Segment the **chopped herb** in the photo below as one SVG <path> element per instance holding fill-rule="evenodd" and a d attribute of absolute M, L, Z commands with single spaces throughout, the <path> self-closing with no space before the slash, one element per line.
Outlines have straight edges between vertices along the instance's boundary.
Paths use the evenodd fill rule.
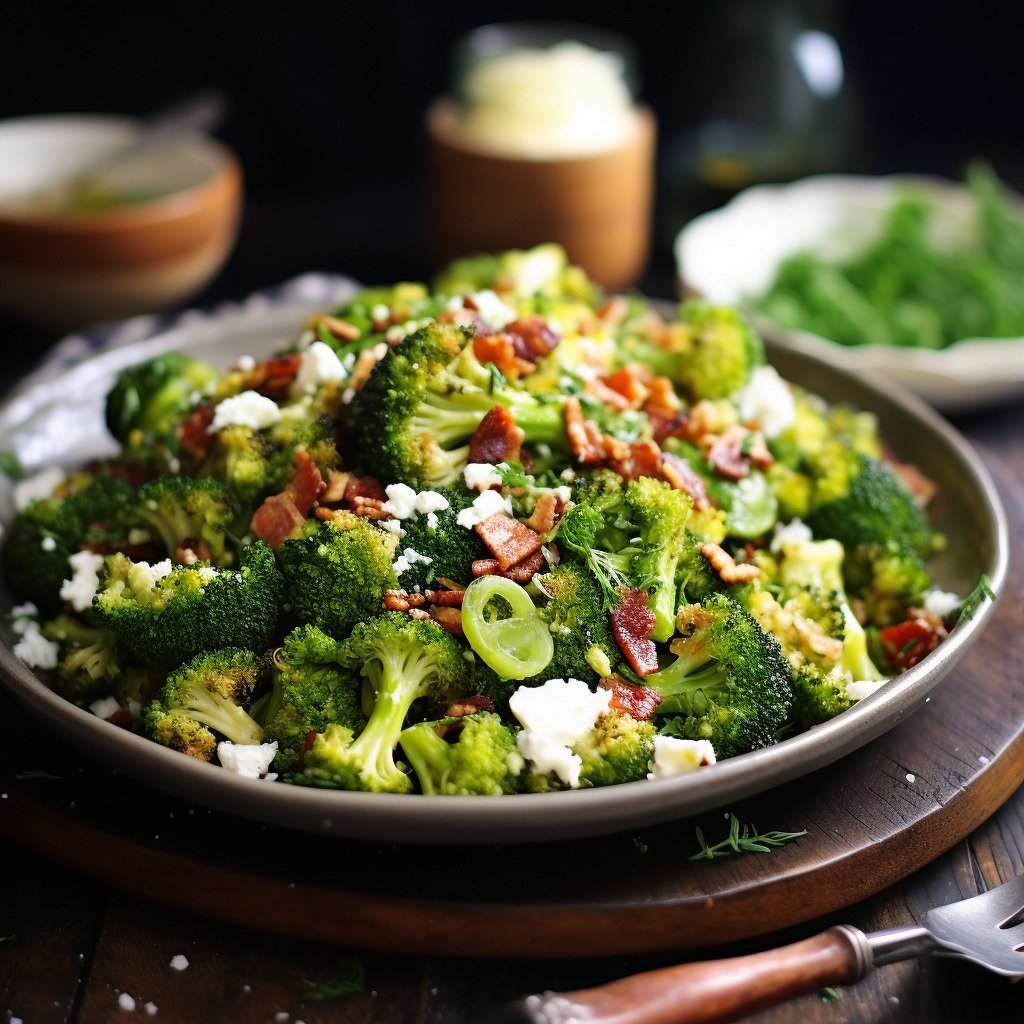
<path fill-rule="evenodd" d="M 769 852 L 773 847 L 778 847 L 807 834 L 805 830 L 798 832 L 789 832 L 773 831 L 760 834 L 753 825 L 742 825 L 735 815 L 730 814 L 729 834 L 725 839 L 713 845 L 708 844 L 701 829 L 697 827 L 695 831 L 701 850 L 688 858 L 692 861 L 732 855 L 736 853 L 753 852 Z"/>
<path fill-rule="evenodd" d="M 56 775 L 37 769 L 27 769 L 15 773 L 15 778 L 20 781 L 37 780 L 41 779 L 57 781 L 62 781 L 61 776 Z"/>
<path fill-rule="evenodd" d="M 496 389 L 500 390 L 507 385 L 507 380 L 505 376 L 493 362 L 487 362 L 487 369 L 490 375 L 489 392 L 493 394 Z"/>
<path fill-rule="evenodd" d="M 953 612 L 951 616 L 954 626 L 970 620 L 986 599 L 996 601 L 996 595 L 992 588 L 988 576 L 983 574 L 974 588 Z"/>
<path fill-rule="evenodd" d="M 829 1003 L 840 998 L 840 994 L 834 987 L 825 987 L 819 991 L 820 1000 L 824 1003 Z"/>
<path fill-rule="evenodd" d="M 15 481 L 23 480 L 25 476 L 25 472 L 17 456 L 13 451 L 7 450 L 0 450 L 0 473 Z"/>
<path fill-rule="evenodd" d="M 634 847 L 641 853 L 645 854 L 649 851 L 649 847 L 642 837 L 637 836 L 632 839 Z"/>
<path fill-rule="evenodd" d="M 307 979 L 304 984 L 301 998 L 306 1002 L 327 1002 L 344 998 L 361 993 L 365 988 L 365 973 L 363 963 L 356 958 L 349 958 L 342 961 L 339 972 L 334 978 L 325 982 L 315 982 Z"/>

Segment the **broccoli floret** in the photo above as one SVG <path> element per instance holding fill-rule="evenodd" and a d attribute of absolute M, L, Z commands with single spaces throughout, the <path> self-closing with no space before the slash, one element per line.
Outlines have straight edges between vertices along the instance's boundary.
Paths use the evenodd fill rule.
<path fill-rule="evenodd" d="M 109 431 L 130 453 L 147 458 L 154 455 L 164 462 L 181 449 L 176 430 L 184 416 L 196 403 L 197 396 L 212 390 L 220 375 L 214 366 L 193 356 L 178 352 L 169 352 L 121 370 L 105 399 L 105 421 Z"/>
<path fill-rule="evenodd" d="M 212 434 L 209 449 L 202 461 L 195 468 L 195 474 L 203 479 L 209 477 L 222 482 L 234 493 L 243 506 L 250 509 L 255 508 L 264 496 L 274 492 L 272 481 L 273 469 L 270 459 L 271 449 L 267 440 L 261 433 L 246 425 L 232 424 Z"/>
<path fill-rule="evenodd" d="M 60 657 L 56 671 L 56 689 L 70 701 L 83 706 L 110 694 L 122 669 L 122 655 L 116 638 L 112 632 L 69 615 L 62 615 L 45 623 L 42 630 L 45 637 L 61 644 Z"/>
<path fill-rule="evenodd" d="M 272 550 L 261 540 L 242 549 L 238 570 L 216 568 L 200 563 L 172 568 L 164 563 L 157 572 L 148 563 L 135 563 L 120 553 L 107 557 L 100 575 L 100 584 L 92 608 L 102 624 L 112 631 L 133 656 L 148 664 L 177 665 L 198 654 L 228 647 L 239 647 L 255 651 L 266 649 L 276 629 L 281 598 L 281 580 Z"/>
<path fill-rule="evenodd" d="M 677 660 L 666 668 L 647 676 L 643 683 L 664 697 L 656 714 L 671 716 L 660 731 L 683 738 L 710 740 L 719 760 L 772 744 L 785 721 L 792 694 L 791 673 L 778 641 L 764 631 L 748 613 L 730 599 L 717 594 L 700 605 L 685 606 L 679 613 L 678 627 L 681 635 L 669 646 Z"/>
<path fill-rule="evenodd" d="M 888 464 L 864 455 L 857 455 L 857 471 L 851 479 L 845 493 L 812 509 L 806 521 L 816 537 L 830 537 L 839 540 L 848 551 L 860 544 L 886 544 L 891 541 L 903 548 L 925 557 L 934 550 L 935 536 L 921 508 Z"/>
<path fill-rule="evenodd" d="M 592 685 L 601 678 L 613 674 L 620 653 L 611 631 L 608 613 L 604 606 L 600 589 L 583 566 L 567 559 L 546 573 L 534 577 L 533 583 L 546 599 L 538 611 L 547 624 L 553 639 L 554 653 L 538 682 L 551 678 L 579 679 Z"/>
<path fill-rule="evenodd" d="M 257 683 L 257 659 L 250 651 L 227 648 L 198 655 L 171 673 L 167 678 L 159 694 L 146 708 L 143 718 L 145 733 L 161 744 L 203 761 L 212 761 L 219 736 L 240 744 L 256 744 L 262 742 L 263 730 L 247 711 Z"/>
<path fill-rule="evenodd" d="M 361 289 L 333 312 L 332 316 L 356 329 L 360 333 L 352 340 L 339 340 L 320 319 L 313 324 L 319 339 L 333 349 L 340 357 L 361 351 L 385 340 L 385 330 L 389 325 L 414 322 L 427 317 L 432 318 L 443 310 L 447 297 L 429 293 L 425 285 L 418 282 L 401 282 L 394 285 Z M 380 313 L 385 310 L 387 314 L 381 318 Z"/>
<path fill-rule="evenodd" d="M 408 792 L 413 786 L 410 778 L 395 761 L 395 749 L 410 709 L 417 700 L 430 696 L 442 702 L 466 684 L 470 670 L 457 641 L 434 622 L 412 618 L 401 612 L 387 612 L 368 622 L 357 625 L 343 645 L 347 664 L 361 669 L 371 709 L 365 728 L 355 737 L 351 728 L 331 724 L 317 736 L 306 755 L 303 770 L 294 778 L 301 784 L 332 788 L 381 792 Z"/>
<path fill-rule="evenodd" d="M 158 537 L 166 554 L 173 557 L 182 545 L 191 549 L 198 560 L 220 565 L 230 565 L 234 556 L 228 549 L 228 536 L 238 511 L 230 493 L 216 480 L 177 476 L 156 478 L 140 487 L 132 515 Z"/>
<path fill-rule="evenodd" d="M 84 547 L 106 546 L 121 540 L 134 492 L 126 482 L 109 475 L 76 474 L 68 479 L 58 495 L 33 500 L 20 510 L 4 534 L 2 560 L 5 577 L 13 593 L 21 599 L 32 601 L 46 617 L 56 615 L 64 605 L 59 593 L 63 582 L 69 575 L 68 558 Z"/>
<path fill-rule="evenodd" d="M 415 774 L 424 795 L 473 795 L 498 796 L 516 792 L 525 761 L 517 748 L 516 730 L 504 724 L 497 714 L 483 711 L 461 717 L 417 724 L 406 729 L 400 734 L 399 741 L 404 755 Z M 438 734 L 439 727 L 445 728 L 445 736 Z M 454 733 L 453 742 L 447 738 Z"/>
<path fill-rule="evenodd" d="M 884 543 L 859 544 L 847 553 L 844 562 L 844 579 L 850 600 L 862 608 L 865 621 L 877 627 L 884 627 L 905 620 L 908 616 L 908 608 L 921 605 L 924 593 L 932 586 L 932 578 L 917 553 L 901 547 L 895 540 Z"/>
<path fill-rule="evenodd" d="M 311 520 L 304 526 L 302 536 L 285 540 L 278 549 L 278 560 L 283 580 L 283 608 L 295 623 L 311 623 L 335 638 L 343 638 L 358 623 L 379 613 L 385 590 L 399 587 L 393 565 L 397 544 L 395 535 L 381 529 L 368 520 L 343 510 L 327 521 Z"/>
<path fill-rule="evenodd" d="M 849 708 L 852 703 L 846 693 L 847 676 L 839 671 L 825 671 L 815 665 L 806 665 L 794 673 L 794 689 L 790 718 L 798 729 L 804 730 L 831 719 Z"/>
<path fill-rule="evenodd" d="M 436 525 L 432 527 L 426 514 L 401 521 L 405 534 L 398 544 L 402 549 L 409 547 L 421 555 L 431 559 L 430 563 L 414 562 L 401 576 L 401 584 L 407 591 L 416 587 L 425 588 L 441 577 L 466 585 L 472 579 L 471 565 L 474 560 L 490 557 L 490 553 L 475 531 L 458 524 L 457 519 L 459 512 L 469 507 L 477 496 L 464 487 L 453 486 L 438 489 L 448 502 L 448 507 L 435 513 Z"/>
<path fill-rule="evenodd" d="M 624 712 L 613 709 L 602 715 L 593 726 L 571 745 L 570 750 L 580 759 L 579 788 L 590 788 L 632 782 L 646 779 L 654 753 L 655 726 L 648 720 L 639 720 Z M 541 774 L 529 770 L 522 780 L 523 788 L 531 792 L 547 792 L 566 788 L 565 783 L 554 773 Z"/>
<path fill-rule="evenodd" d="M 488 411 L 499 404 L 509 408 L 518 426 L 524 431 L 526 443 L 544 443 L 554 450 L 567 448 L 561 399 L 545 402 L 505 384 L 497 385 L 472 354 L 471 330 L 433 322 L 407 336 L 378 362 L 352 403 L 353 442 L 369 469 L 382 479 L 401 480 L 419 490 L 449 485 L 459 480 L 468 459 L 470 439 Z"/>

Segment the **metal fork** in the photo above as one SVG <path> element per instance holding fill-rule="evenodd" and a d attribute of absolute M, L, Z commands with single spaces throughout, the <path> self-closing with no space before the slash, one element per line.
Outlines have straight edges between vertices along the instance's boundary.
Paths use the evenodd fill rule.
<path fill-rule="evenodd" d="M 965 959 L 1014 980 L 1024 978 L 1024 874 L 981 895 L 927 911 L 923 925 L 902 927 L 867 934 L 847 924 L 833 927 L 816 936 L 778 949 L 735 958 L 678 965 L 631 976 L 603 986 L 574 992 L 536 994 L 502 1008 L 488 1024 L 723 1024 L 741 1019 L 757 1011 L 828 986 L 852 984 L 862 979 L 872 968 L 932 953 Z"/>

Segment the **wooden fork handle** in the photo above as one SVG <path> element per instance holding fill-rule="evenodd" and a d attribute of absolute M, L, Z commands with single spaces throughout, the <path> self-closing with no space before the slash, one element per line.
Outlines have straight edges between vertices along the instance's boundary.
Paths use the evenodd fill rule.
<path fill-rule="evenodd" d="M 762 1009 L 831 985 L 852 983 L 862 978 L 871 964 L 864 935 L 853 927 L 838 926 L 811 938 L 773 950 L 740 957 L 679 965 L 630 976 L 603 986 L 580 991 L 535 995 L 507 1008 L 498 1021 L 508 1024 L 668 1024 L 721 1024 L 739 1020 Z"/>

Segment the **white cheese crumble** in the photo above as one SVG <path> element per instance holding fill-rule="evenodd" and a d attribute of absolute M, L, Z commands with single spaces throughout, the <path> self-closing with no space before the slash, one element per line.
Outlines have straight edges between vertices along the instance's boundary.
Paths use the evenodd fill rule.
<path fill-rule="evenodd" d="M 861 701 L 877 691 L 888 679 L 881 680 L 873 680 L 851 681 L 847 682 L 845 688 L 846 696 L 852 701 Z"/>
<path fill-rule="evenodd" d="M 334 350 L 322 341 L 315 341 L 303 352 L 298 370 L 290 388 L 290 394 L 294 401 L 305 395 L 313 395 L 321 385 L 334 381 L 344 380 L 347 375 L 345 369 Z"/>
<path fill-rule="evenodd" d="M 52 496 L 53 492 L 66 478 L 65 472 L 58 467 L 48 467 L 20 481 L 14 483 L 12 491 L 13 500 L 16 510 L 21 510 L 33 500 Z"/>
<path fill-rule="evenodd" d="M 925 611 L 940 618 L 944 618 L 949 615 L 963 602 L 957 594 L 936 588 L 928 591 L 923 595 L 923 606 Z"/>
<path fill-rule="evenodd" d="M 89 706 L 89 711 L 97 717 L 103 719 L 107 719 L 118 712 L 121 706 L 116 698 L 112 696 L 108 696 L 92 702 Z"/>
<path fill-rule="evenodd" d="M 429 565 L 433 560 L 431 557 L 423 555 L 408 546 L 394 562 L 392 568 L 396 575 L 400 575 L 412 568 L 414 564 L 421 563 Z"/>
<path fill-rule="evenodd" d="M 416 496 L 416 513 L 428 515 L 447 509 L 449 505 L 447 498 L 439 492 L 426 490 L 418 492 Z"/>
<path fill-rule="evenodd" d="M 48 535 L 43 537 L 40 543 L 40 546 L 43 551 L 50 552 L 55 550 L 57 545 L 54 537 Z"/>
<path fill-rule="evenodd" d="M 10 614 L 11 623 L 13 631 L 20 635 L 24 633 L 34 618 L 39 615 L 39 609 L 33 602 L 26 602 L 12 608 Z"/>
<path fill-rule="evenodd" d="M 118 1003 L 120 1008 L 125 1011 L 130 1012 L 134 1011 L 136 1007 L 136 1002 L 134 998 L 127 993 L 121 992 L 118 998 Z"/>
<path fill-rule="evenodd" d="M 648 779 L 666 778 L 693 771 L 700 767 L 716 763 L 716 756 L 711 742 L 707 740 L 693 740 L 658 735 L 654 736 L 654 757 L 650 761 Z"/>
<path fill-rule="evenodd" d="M 916 776 L 912 773 L 907 773 L 905 777 L 910 784 L 914 784 L 916 781 Z"/>
<path fill-rule="evenodd" d="M 277 741 L 260 744 L 236 744 L 229 741 L 222 741 L 217 744 L 217 755 L 222 767 L 243 777 L 256 778 L 268 777 L 270 766 L 278 750 Z"/>
<path fill-rule="evenodd" d="M 523 727 L 517 738 L 520 753 L 532 764 L 535 771 L 541 774 L 553 773 L 569 788 L 578 788 L 582 761 L 570 748 L 593 727 L 599 718 L 608 712 L 612 695 L 611 689 L 592 691 L 582 680 L 555 678 L 539 686 L 524 686 L 517 689 L 509 701 L 510 709 Z"/>
<path fill-rule="evenodd" d="M 400 519 L 392 518 L 393 519 L 382 520 L 377 523 L 380 527 L 394 534 L 400 538 L 405 536 L 406 532 L 402 527 Z"/>
<path fill-rule="evenodd" d="M 459 512 L 456 520 L 459 525 L 467 528 L 471 528 L 498 512 L 510 511 L 510 506 L 498 491 L 488 490 L 478 496 L 471 505 Z"/>
<path fill-rule="evenodd" d="M 43 636 L 38 622 L 22 620 L 26 622 L 21 637 L 12 649 L 15 656 L 28 666 L 43 669 L 51 669 L 57 666 L 59 658 L 59 645 Z"/>
<path fill-rule="evenodd" d="M 780 522 L 775 525 L 772 539 L 770 543 L 770 550 L 774 553 L 778 553 L 788 546 L 809 543 L 813 541 L 813 536 L 809 527 L 797 517 L 788 523 L 784 524 Z"/>
<path fill-rule="evenodd" d="M 499 330 L 518 317 L 516 311 L 506 304 L 493 290 L 486 289 L 471 294 L 469 297 L 482 318 L 492 330 Z"/>
<path fill-rule="evenodd" d="M 736 397 L 738 411 L 741 421 L 747 424 L 756 424 L 767 439 L 775 438 L 794 422 L 796 416 L 795 403 L 789 387 L 772 366 L 765 365 L 754 370 L 747 383 Z"/>
<path fill-rule="evenodd" d="M 251 355 L 242 355 L 235 361 L 235 367 L 239 370 L 246 372 L 253 370 L 256 365 L 256 359 Z"/>
<path fill-rule="evenodd" d="M 403 483 L 395 483 L 384 487 L 388 498 L 381 506 L 382 510 L 394 518 L 400 520 L 411 518 L 416 515 L 416 506 L 417 494 L 413 488 Z"/>
<path fill-rule="evenodd" d="M 463 472 L 465 482 L 468 489 L 482 491 L 488 490 L 493 486 L 502 486 L 502 476 L 493 465 L 486 463 L 468 463 Z"/>
<path fill-rule="evenodd" d="M 93 598 L 99 586 L 99 572 L 104 562 L 103 556 L 83 549 L 69 556 L 68 563 L 72 571 L 71 577 L 63 581 L 60 589 L 59 596 L 70 603 L 76 611 L 81 612 L 91 607 Z"/>
<path fill-rule="evenodd" d="M 183 971 L 190 965 L 188 960 L 183 954 L 177 954 L 170 959 L 170 967 L 178 971 Z"/>
<path fill-rule="evenodd" d="M 213 419 L 208 429 L 208 433 L 215 433 L 229 425 L 238 425 L 247 426 L 255 430 L 265 429 L 277 423 L 281 417 L 281 409 L 273 400 L 250 390 L 225 399 L 215 407 Z"/>

